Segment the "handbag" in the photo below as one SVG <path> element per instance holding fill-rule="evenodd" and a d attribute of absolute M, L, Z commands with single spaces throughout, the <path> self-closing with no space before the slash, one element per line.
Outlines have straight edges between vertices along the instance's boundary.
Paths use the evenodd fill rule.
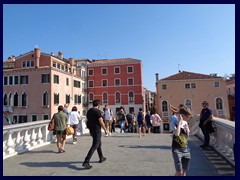
<path fill-rule="evenodd" d="M 70 135 L 74 134 L 74 130 L 70 125 L 69 127 L 66 127 L 65 131 L 66 129 L 66 134 L 69 135 Z"/>
<path fill-rule="evenodd" d="M 49 131 L 53 131 L 55 127 L 54 118 L 52 118 L 48 125 L 48 129 Z"/>

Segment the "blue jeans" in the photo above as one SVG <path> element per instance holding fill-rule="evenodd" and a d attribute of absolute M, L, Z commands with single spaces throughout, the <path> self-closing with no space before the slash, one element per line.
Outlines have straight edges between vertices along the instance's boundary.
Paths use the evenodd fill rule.
<path fill-rule="evenodd" d="M 120 128 L 120 133 L 125 132 L 125 120 L 119 120 Z"/>

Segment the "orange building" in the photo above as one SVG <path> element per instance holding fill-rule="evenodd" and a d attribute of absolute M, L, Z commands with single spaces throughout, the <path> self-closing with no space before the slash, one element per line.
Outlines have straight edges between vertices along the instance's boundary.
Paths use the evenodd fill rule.
<path fill-rule="evenodd" d="M 230 119 L 233 121 L 235 121 L 235 78 L 234 76 L 232 77 L 228 80 L 227 81 L 227 87 L 228 99 L 229 103 Z"/>
<path fill-rule="evenodd" d="M 169 103 L 177 107 L 179 104 L 183 104 L 189 107 L 192 111 L 193 115 L 200 114 L 202 107 L 201 103 L 205 100 L 209 102 L 209 108 L 211 108 L 214 116 L 226 119 L 230 119 L 229 110 L 228 100 L 226 88 L 226 81 L 223 77 L 219 77 L 215 74 L 207 75 L 183 71 L 168 77 L 159 80 L 158 74 L 156 74 L 156 108 L 158 112 L 163 119 L 167 121 L 172 114 L 169 108 Z"/>
<path fill-rule="evenodd" d="M 124 106 L 126 113 L 133 111 L 137 113 L 140 107 L 144 109 L 144 92 L 142 82 L 142 64 L 140 60 L 129 58 L 124 58 L 120 59 L 112 59 L 98 60 L 94 60 L 87 65 L 88 87 L 88 102 L 91 103 L 95 99 L 100 99 L 102 106 L 107 105 L 116 113 L 116 112 L 120 106 Z"/>
<path fill-rule="evenodd" d="M 84 83 L 84 67 L 78 68 L 75 65 L 75 60 L 72 58 L 67 59 L 63 58 L 62 52 L 59 52 L 57 56 L 53 54 L 42 53 L 39 48 L 35 48 L 34 50 L 16 57 L 10 57 L 3 65 L 3 108 L 4 124 L 6 124 L 13 121 L 17 123 L 29 122 L 46 119 L 50 119 L 55 112 L 57 112 L 57 107 L 66 103 L 69 103 L 69 112 L 73 106 L 76 106 L 81 115 L 86 111 L 82 105 L 82 99 L 84 99 L 84 92 L 82 86 Z"/>

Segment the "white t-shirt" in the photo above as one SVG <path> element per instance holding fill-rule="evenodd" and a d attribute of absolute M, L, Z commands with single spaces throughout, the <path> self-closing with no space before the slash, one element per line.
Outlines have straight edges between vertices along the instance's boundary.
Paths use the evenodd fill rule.
<path fill-rule="evenodd" d="M 80 116 L 78 112 L 76 111 L 71 111 L 68 116 L 69 116 L 68 121 L 67 125 L 68 124 L 73 125 L 75 124 L 78 124 L 80 119 Z"/>
<path fill-rule="evenodd" d="M 112 113 L 111 109 L 107 109 L 109 110 L 105 110 L 104 113 L 104 120 L 111 120 L 112 118 Z"/>

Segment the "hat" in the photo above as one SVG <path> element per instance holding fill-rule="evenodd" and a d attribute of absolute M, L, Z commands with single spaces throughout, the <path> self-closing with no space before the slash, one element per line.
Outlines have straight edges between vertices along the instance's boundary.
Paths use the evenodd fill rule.
<path fill-rule="evenodd" d="M 179 110 L 179 114 L 183 114 L 189 116 L 191 115 L 191 112 L 189 108 L 185 106 L 181 107 Z"/>

